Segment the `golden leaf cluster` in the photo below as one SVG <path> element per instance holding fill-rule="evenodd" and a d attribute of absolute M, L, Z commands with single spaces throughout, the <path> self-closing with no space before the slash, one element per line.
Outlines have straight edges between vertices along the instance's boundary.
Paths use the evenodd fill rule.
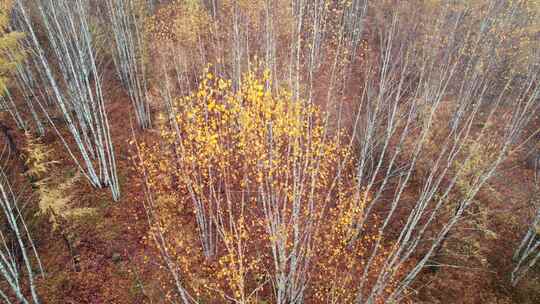
<path fill-rule="evenodd" d="M 12 0 L 3 0 L 0 4 L 0 95 L 2 95 L 7 85 L 8 75 L 18 61 L 21 60 L 21 55 L 16 52 L 18 40 L 22 38 L 22 34 L 15 32 L 9 32 L 8 29 L 9 18 L 13 2 Z"/>
<path fill-rule="evenodd" d="M 295 250 L 294 234 L 299 232 L 312 236 L 313 240 L 298 253 L 315 261 L 309 272 L 312 287 L 307 295 L 318 303 L 337 297 L 344 303 L 353 301 L 359 272 L 365 267 L 363 252 L 375 246 L 377 238 L 367 233 L 351 247 L 347 245 L 354 234 L 353 227 L 363 216 L 364 207 L 371 198 L 366 192 L 356 195 L 351 148 L 344 143 L 341 132 L 329 132 L 325 127 L 325 115 L 314 105 L 294 100 L 288 91 L 272 92 L 268 85 L 270 78 L 269 71 L 246 73 L 238 90 L 233 91 L 231 81 L 213 75 L 207 69 L 197 91 L 189 95 L 176 98 L 173 115 L 168 118 L 162 116 L 159 142 L 155 144 L 141 143 L 138 148 L 142 155 L 137 169 L 144 173 L 147 185 L 157 198 L 154 211 L 156 216 L 154 231 L 159 230 L 165 235 L 168 253 L 173 256 L 192 292 L 203 300 L 215 298 L 216 294 L 243 303 L 254 303 L 259 294 L 270 294 L 274 265 L 271 248 L 279 247 L 289 253 Z M 217 240 L 216 258 L 205 258 L 200 243 L 203 228 L 207 237 Z M 380 262 L 390 253 L 390 245 L 379 241 L 381 254 L 375 263 Z M 282 220 L 277 221 L 267 212 L 277 212 Z M 201 228 L 201 214 L 208 220 Z"/>

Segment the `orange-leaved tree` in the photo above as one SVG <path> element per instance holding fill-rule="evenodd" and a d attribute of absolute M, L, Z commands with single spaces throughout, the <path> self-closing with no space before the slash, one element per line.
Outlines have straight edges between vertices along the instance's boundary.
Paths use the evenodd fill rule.
<path fill-rule="evenodd" d="M 172 276 L 177 294 L 187 304 L 191 297 L 205 300 L 221 298 L 241 303 L 254 303 L 258 300 L 270 300 L 274 303 L 298 303 L 309 299 L 315 302 L 339 301 L 353 303 L 357 284 L 354 278 L 362 267 L 362 251 L 375 242 L 370 236 L 349 246 L 353 231 L 352 225 L 362 213 L 367 197 L 355 184 L 350 143 L 340 130 L 329 130 L 326 114 L 309 103 L 294 100 L 289 92 L 272 93 L 266 85 L 270 79 L 268 71 L 260 77 L 251 72 L 244 75 L 239 91 L 232 90 L 232 82 L 207 73 L 196 92 L 176 99 L 168 117 L 161 116 L 160 138 L 154 143 L 138 143 L 139 154 L 138 170 L 142 173 L 148 191 L 147 208 L 151 226 L 151 242 L 160 253 L 165 267 Z"/>

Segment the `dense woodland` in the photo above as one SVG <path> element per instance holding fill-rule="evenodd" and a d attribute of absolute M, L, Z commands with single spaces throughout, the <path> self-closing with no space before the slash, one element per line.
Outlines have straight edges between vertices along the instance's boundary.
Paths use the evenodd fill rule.
<path fill-rule="evenodd" d="M 0 0 L 0 303 L 227 303 L 250 304 L 350 303 L 367 304 L 398 303 L 540 303 L 540 174 L 540 1 L 530 0 Z"/>

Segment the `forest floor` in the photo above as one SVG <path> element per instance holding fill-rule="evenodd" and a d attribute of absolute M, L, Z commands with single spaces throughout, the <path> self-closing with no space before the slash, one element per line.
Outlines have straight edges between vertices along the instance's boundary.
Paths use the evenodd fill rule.
<path fill-rule="evenodd" d="M 150 270 L 143 261 L 144 239 L 147 230 L 146 217 L 141 198 L 145 197 L 137 183 L 130 158 L 130 140 L 133 136 L 130 126 L 132 121 L 123 109 L 130 107 L 129 98 L 119 90 L 108 90 L 110 101 L 109 107 L 111 130 L 117 158 L 118 175 L 121 186 L 122 196 L 118 202 L 114 202 L 108 189 L 94 189 L 84 177 L 78 177 L 76 166 L 54 134 L 47 135 L 43 141 L 53 150 L 54 159 L 60 162 L 53 166 L 46 183 L 50 185 L 62 185 L 63 197 L 70 197 L 65 210 L 66 215 L 56 228 L 50 223 L 49 215 L 45 216 L 37 239 L 47 278 L 40 284 L 45 303 L 151 303 L 144 295 L 143 288 L 155 290 L 145 284 L 152 284 L 152 275 L 147 274 L 145 268 Z"/>

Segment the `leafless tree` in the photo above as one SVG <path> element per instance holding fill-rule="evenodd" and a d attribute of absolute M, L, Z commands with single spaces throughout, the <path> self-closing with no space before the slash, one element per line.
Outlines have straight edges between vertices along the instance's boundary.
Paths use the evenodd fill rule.
<path fill-rule="evenodd" d="M 6 173 L 6 166 L 12 165 L 7 161 L 13 157 L 9 154 L 12 152 L 8 145 L 3 145 L 0 154 L 0 159 L 2 163 L 0 165 L 0 209 L 2 210 L 0 218 L 0 276 L 3 282 L 0 292 L 0 298 L 7 304 L 15 303 L 36 304 L 40 303 L 40 299 L 36 289 L 36 278 L 38 274 L 42 276 L 44 275 L 40 259 L 30 232 L 25 222 L 24 210 L 27 206 L 30 196 L 26 193 L 25 188 L 20 185 L 14 186 L 13 179 L 16 173 L 10 172 L 10 167 Z M 36 274 L 36 267 L 38 270 Z"/>
<path fill-rule="evenodd" d="M 540 259 L 540 204 L 538 196 L 540 184 L 538 179 L 539 177 L 537 172 L 535 175 L 535 196 L 533 202 L 535 208 L 536 206 L 536 214 L 527 228 L 527 231 L 524 235 L 519 245 L 515 251 L 513 257 L 515 264 L 511 276 L 511 282 L 513 286 L 516 286 L 525 276 L 531 268 L 535 266 L 536 262 Z"/>
<path fill-rule="evenodd" d="M 84 0 L 68 1 L 55 1 L 45 0 L 37 2 L 37 7 L 46 32 L 48 42 L 53 58 L 49 59 L 36 35 L 32 21 L 29 16 L 25 1 L 17 0 L 15 9 L 19 16 L 24 31 L 29 36 L 29 40 L 39 66 L 37 69 L 44 75 L 47 86 L 51 88 L 49 92 L 57 107 L 61 112 L 82 160 L 77 157 L 68 143 L 55 126 L 48 114 L 46 115 L 52 126 L 64 144 L 70 155 L 93 186 L 100 188 L 109 185 L 113 195 L 113 199 L 118 200 L 120 195 L 114 152 L 101 84 L 101 75 L 97 67 L 95 50 L 93 44 L 89 21 L 88 2 Z M 59 73 L 56 74 L 50 62 L 57 62 Z M 46 110 L 42 104 L 41 109 Z"/>
<path fill-rule="evenodd" d="M 133 0 L 107 0 L 107 11 L 110 20 L 111 30 L 115 43 L 115 47 L 113 51 L 113 58 L 119 78 L 128 92 L 134 108 L 138 124 L 142 128 L 149 128 L 151 124 L 150 110 L 147 98 L 147 86 L 144 56 L 144 46 L 141 28 L 142 24 L 141 15 L 145 14 L 146 8 L 137 3 Z"/>

